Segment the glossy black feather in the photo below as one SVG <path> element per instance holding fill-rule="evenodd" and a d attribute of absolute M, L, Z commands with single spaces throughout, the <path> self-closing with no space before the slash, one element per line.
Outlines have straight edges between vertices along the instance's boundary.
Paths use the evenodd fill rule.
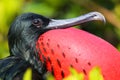
<path fill-rule="evenodd" d="M 39 36 L 47 30 L 42 29 L 46 26 L 47 26 L 50 20 L 50 19 L 44 17 L 40 15 L 32 13 L 26 13 L 22 15 L 16 18 L 16 19 L 11 26 L 8 33 L 8 41 L 10 53 L 10 57 L 0 60 L 0 78 L 3 80 L 21 80 L 25 70 L 29 67 L 31 67 L 33 71 L 33 80 L 43 80 L 44 74 L 46 71 L 44 63 L 40 61 L 38 53 L 38 50 L 36 48 L 36 42 Z M 40 20 L 39 24 L 37 24 L 38 22 L 36 21 L 34 21 L 38 19 Z"/>
<path fill-rule="evenodd" d="M 24 73 L 26 70 L 27 69 L 30 67 L 32 68 L 32 80 L 44 80 L 43 77 L 43 75 L 39 74 L 35 69 L 34 70 L 30 64 L 24 61 L 18 57 L 14 56 L 10 56 L 12 57 L 8 57 L 2 60 L 0 60 L 0 80 L 22 80 L 23 78 Z"/>
<path fill-rule="evenodd" d="M 18 76 L 16 74 L 19 74 L 19 76 L 22 76 L 23 74 L 20 73 L 24 73 L 25 70 L 26 70 L 27 67 L 29 66 L 25 61 L 23 61 L 22 59 L 18 58 L 19 57 L 12 56 L 4 59 L 6 59 L 0 60 L 0 77 L 2 80 L 14 80 L 15 76 Z M 20 80 L 20 77 L 19 80 Z M 23 80 L 21 79 L 21 80 Z M 25 64 L 26 64 L 26 65 Z M 22 77 L 21 78 L 22 78 Z"/>

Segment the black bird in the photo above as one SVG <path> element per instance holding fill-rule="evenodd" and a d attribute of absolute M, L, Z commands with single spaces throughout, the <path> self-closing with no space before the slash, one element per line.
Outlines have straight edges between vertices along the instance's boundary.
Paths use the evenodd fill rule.
<path fill-rule="evenodd" d="M 44 80 L 42 79 L 44 78 L 39 75 L 43 75 L 45 71 L 44 63 L 43 63 L 39 60 L 39 56 L 37 51 L 36 48 L 35 43 L 38 38 L 45 30 L 42 29 L 42 27 L 47 26 L 50 20 L 49 19 L 37 14 L 31 13 L 26 13 L 22 15 L 16 18 L 16 19 L 11 26 L 8 33 L 8 42 L 9 46 L 10 56 L 2 60 L 0 60 L 0 78 L 3 80 L 22 80 L 22 77 L 25 71 L 28 67 L 31 67 L 33 70 L 33 80 Z M 40 76 L 37 76 L 38 75 Z"/>
<path fill-rule="evenodd" d="M 82 16 L 77 17 L 77 18 L 61 20 L 56 20 L 47 18 L 38 14 L 32 13 L 28 13 L 22 14 L 22 15 L 17 17 L 11 26 L 8 33 L 8 42 L 10 54 L 11 55 L 5 58 L 0 60 L 0 80 L 22 80 L 24 72 L 25 72 L 28 67 L 32 68 L 32 80 L 44 80 L 45 78 L 45 76 L 44 76 L 47 71 L 45 67 L 45 58 L 43 63 L 42 61 L 41 63 L 38 53 L 40 53 L 40 50 L 37 50 L 36 47 L 36 42 L 41 34 L 42 34 L 49 30 L 54 29 L 63 28 L 67 28 L 71 26 L 78 25 L 78 24 L 93 20 L 104 20 L 104 18 L 100 13 L 96 12 L 92 12 Z M 44 56 L 43 57 L 44 59 Z"/>

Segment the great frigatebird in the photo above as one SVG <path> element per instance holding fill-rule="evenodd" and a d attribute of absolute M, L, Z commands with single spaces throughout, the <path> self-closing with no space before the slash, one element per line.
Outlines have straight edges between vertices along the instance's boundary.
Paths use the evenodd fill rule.
<path fill-rule="evenodd" d="M 41 62 L 39 58 L 38 51 L 36 48 L 36 42 L 40 35 L 44 33 L 49 30 L 54 29 L 63 28 L 67 28 L 72 26 L 81 24 L 82 23 L 94 20 L 104 20 L 104 18 L 100 13 L 96 12 L 93 12 L 80 16 L 76 18 L 69 19 L 57 20 L 47 18 L 38 14 L 32 13 L 26 13 L 19 16 L 18 16 L 12 24 L 9 30 L 8 35 L 8 42 L 10 54 L 11 55 L 5 58 L 0 60 L 0 79 L 3 80 L 22 80 L 23 75 L 25 71 L 28 67 L 31 67 L 33 71 L 33 75 L 32 79 L 35 80 L 43 80 L 44 78 L 44 76 L 43 76 L 46 72 L 45 63 L 45 59 L 44 62 Z M 40 53 L 40 50 L 39 51 Z M 44 56 L 43 57 L 44 59 Z"/>

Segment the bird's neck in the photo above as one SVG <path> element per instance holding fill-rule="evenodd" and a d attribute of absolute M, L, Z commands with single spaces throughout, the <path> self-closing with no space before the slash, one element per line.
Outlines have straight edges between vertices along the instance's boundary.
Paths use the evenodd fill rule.
<path fill-rule="evenodd" d="M 37 38 L 32 38 L 35 40 L 30 39 L 24 40 L 26 39 L 20 39 L 13 42 L 17 42 L 12 46 L 11 50 L 11 54 L 19 57 L 25 61 L 27 61 L 33 68 L 34 66 L 34 70 L 35 69 L 41 74 L 43 74 L 45 72 L 45 68 L 44 70 L 45 66 L 44 63 L 40 61 L 38 53 L 38 50 L 36 48 L 36 44 Z M 30 41 L 27 41 L 28 40 Z"/>

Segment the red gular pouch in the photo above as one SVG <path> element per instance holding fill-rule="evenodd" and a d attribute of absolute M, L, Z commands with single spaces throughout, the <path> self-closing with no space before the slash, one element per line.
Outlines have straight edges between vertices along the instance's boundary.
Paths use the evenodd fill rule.
<path fill-rule="evenodd" d="M 101 70 L 104 80 L 119 80 L 120 78 L 120 52 L 108 42 L 92 34 L 85 31 L 74 28 L 69 28 L 65 29 L 57 29 L 48 31 L 40 36 L 36 45 L 40 52 L 39 54 L 42 61 L 44 61 L 42 57 L 44 56 L 44 58 L 46 61 L 46 66 L 47 70 L 51 72 L 55 77 L 56 80 L 61 80 L 66 77 L 70 74 L 70 67 L 76 68 L 75 69 L 79 72 L 83 72 L 85 75 L 85 80 L 88 80 L 88 76 L 89 72 L 94 66 L 98 66 Z"/>

